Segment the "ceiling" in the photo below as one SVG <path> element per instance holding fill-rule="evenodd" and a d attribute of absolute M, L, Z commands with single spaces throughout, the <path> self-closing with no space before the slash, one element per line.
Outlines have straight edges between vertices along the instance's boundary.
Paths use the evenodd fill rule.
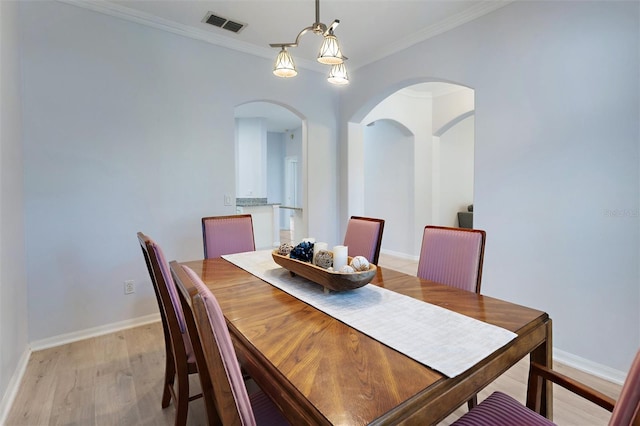
<path fill-rule="evenodd" d="M 315 22 L 315 0 L 144 0 L 60 0 L 65 2 L 85 7 L 166 30 L 275 60 L 278 50 L 269 47 L 269 43 L 281 43 L 294 42 L 299 31 Z M 320 0 L 320 22 L 330 25 L 335 18 L 341 21 L 335 32 L 348 59 L 347 64 L 349 69 L 355 69 L 472 20 L 507 4 L 511 0 L 368 0 Z M 312 33 L 306 33 L 301 37 L 299 47 L 290 49 L 298 67 L 315 69 L 324 72 L 327 68 L 314 60 L 323 38 Z M 208 12 L 247 25 L 240 32 L 234 33 L 203 22 Z"/>

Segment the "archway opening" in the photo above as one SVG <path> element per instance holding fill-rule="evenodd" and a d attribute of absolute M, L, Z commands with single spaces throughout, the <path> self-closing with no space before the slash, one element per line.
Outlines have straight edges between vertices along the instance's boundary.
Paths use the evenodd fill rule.
<path fill-rule="evenodd" d="M 305 197 L 303 147 L 306 142 L 303 118 L 291 108 L 270 101 L 253 101 L 235 107 L 236 197 L 236 213 L 252 213 L 256 248 L 266 248 L 276 246 L 282 242 L 294 241 L 306 232 L 306 225 L 303 212 Z"/>
<path fill-rule="evenodd" d="M 348 215 L 362 215 L 386 219 L 382 251 L 397 256 L 418 259 L 422 231 L 425 225 L 460 226 L 457 213 L 468 209 L 473 203 L 474 113 L 474 90 L 467 87 L 451 83 L 435 82 L 413 83 L 393 92 L 363 113 L 360 121 L 348 123 Z M 374 176 L 376 167 L 382 176 Z"/>

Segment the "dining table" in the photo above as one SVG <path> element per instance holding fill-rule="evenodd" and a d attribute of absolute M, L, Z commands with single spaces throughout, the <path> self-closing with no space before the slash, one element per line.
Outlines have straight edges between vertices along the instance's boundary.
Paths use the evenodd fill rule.
<path fill-rule="evenodd" d="M 514 337 L 461 371 L 448 374 L 395 348 L 391 345 L 310 304 L 225 258 L 214 258 L 170 263 L 176 285 L 188 301 L 195 291 L 180 266 L 185 265 L 192 269 L 209 288 L 221 306 L 240 364 L 255 382 L 273 401 L 293 425 L 436 425 L 506 371 L 528 355 L 532 362 L 551 367 L 552 362 L 552 320 L 545 312 L 484 295 L 458 289 L 377 265 L 376 275 L 366 287 L 397 297 L 410 298 L 412 302 L 510 332 Z M 544 382 L 535 395 L 527 394 L 527 405 L 548 418 L 552 418 L 552 388 Z M 404 318 L 406 312 L 387 311 L 376 320 L 380 324 L 392 324 L 400 333 L 406 331 L 396 317 Z M 301 277 L 291 277 L 300 280 L 301 287 L 317 285 Z M 433 344 L 437 349 L 440 340 L 448 340 L 445 336 L 433 338 Z M 436 320 L 431 328 L 445 326 Z M 416 338 L 422 333 L 413 331 Z"/>

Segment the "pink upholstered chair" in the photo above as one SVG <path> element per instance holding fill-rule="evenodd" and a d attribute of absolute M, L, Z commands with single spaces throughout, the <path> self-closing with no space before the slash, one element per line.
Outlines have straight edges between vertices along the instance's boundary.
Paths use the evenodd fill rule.
<path fill-rule="evenodd" d="M 469 291 L 480 293 L 482 271 L 486 233 L 481 230 L 432 226 L 426 226 L 424 230 L 417 275 L 421 278 Z"/>
<path fill-rule="evenodd" d="M 210 376 L 209 380 L 213 387 L 213 398 L 218 416 L 223 425 L 268 425 L 273 426 L 289 424 L 271 400 L 260 390 L 249 396 L 223 313 L 217 301 L 209 289 L 202 281 L 199 276 L 186 266 L 182 266 L 183 270 L 191 283 L 195 286 L 198 292 L 191 297 L 193 313 L 201 344 L 196 347 L 196 351 L 203 351 L 196 358 L 203 361 L 207 366 L 200 371 L 207 371 Z M 210 424 L 216 423 L 209 419 Z"/>
<path fill-rule="evenodd" d="M 250 214 L 242 215 L 218 216 L 202 218 L 202 225 L 204 252 L 204 258 L 217 258 L 223 255 L 251 251 L 255 251 L 255 246 L 252 219 Z"/>
<path fill-rule="evenodd" d="M 417 273 L 418 277 L 472 292 L 480 293 L 481 281 L 486 233 L 481 230 L 432 226 L 426 226 L 424 231 Z M 468 408 L 471 409 L 477 405 L 477 398 L 475 394 L 468 402 Z"/>
<path fill-rule="evenodd" d="M 640 350 L 636 355 L 624 384 L 617 402 L 603 394 L 566 376 L 534 363 L 530 371 L 529 378 L 530 394 L 535 394 L 543 379 L 549 380 L 613 413 L 609 422 L 609 426 L 628 426 L 640 424 Z M 487 425 L 498 426 L 527 425 L 535 426 L 540 425 L 555 425 L 553 423 L 536 412 L 528 409 L 511 397 L 500 392 L 494 392 L 485 400 L 453 424 L 459 426 L 483 426 Z M 538 404 L 533 404 L 539 412 Z"/>
<path fill-rule="evenodd" d="M 348 255 L 354 257 L 359 255 L 365 257 L 370 262 L 377 265 L 379 257 L 380 250 L 385 220 L 379 219 L 355 216 L 351 216 L 346 231 L 343 245 L 348 246 Z"/>
<path fill-rule="evenodd" d="M 160 247 L 145 234 L 138 231 L 137 235 L 152 283 L 154 288 L 161 316 L 165 341 L 166 362 L 162 401 L 162 408 L 166 408 L 173 398 L 176 409 L 175 426 L 181 426 L 186 424 L 189 401 L 203 396 L 201 394 L 189 397 L 189 375 L 198 373 L 192 342 L 187 329 L 183 312 L 175 284 L 170 273 L 168 264 Z M 177 377 L 177 392 L 174 386 Z"/>

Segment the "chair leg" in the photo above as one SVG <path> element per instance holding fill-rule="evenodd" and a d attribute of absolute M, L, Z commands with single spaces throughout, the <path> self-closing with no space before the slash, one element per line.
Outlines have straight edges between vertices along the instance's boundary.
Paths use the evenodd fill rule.
<path fill-rule="evenodd" d="M 174 361 L 172 356 L 168 353 L 166 357 L 165 375 L 163 395 L 162 398 L 162 408 L 168 407 L 171 401 L 172 396 L 171 391 L 173 387 L 176 373 Z"/>
<path fill-rule="evenodd" d="M 478 405 L 477 400 L 477 395 L 473 395 L 473 397 L 467 401 L 468 409 L 470 411 L 475 407 Z"/>
<path fill-rule="evenodd" d="M 176 413 L 175 426 L 182 426 L 186 425 L 189 400 L 189 375 L 186 368 L 180 368 L 177 375 L 178 381 L 178 391 L 175 399 L 176 407 Z"/>

